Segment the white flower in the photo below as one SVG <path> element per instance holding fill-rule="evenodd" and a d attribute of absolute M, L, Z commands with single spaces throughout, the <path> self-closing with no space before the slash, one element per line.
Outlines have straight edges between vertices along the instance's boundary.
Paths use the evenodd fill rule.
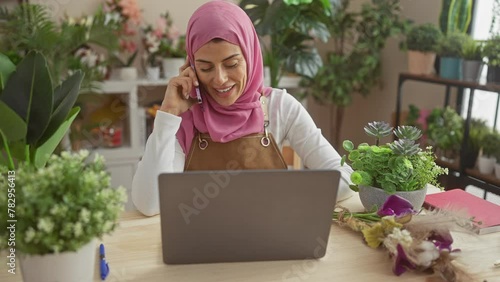
<path fill-rule="evenodd" d="M 440 256 L 439 251 L 433 243 L 429 241 L 423 241 L 417 246 L 417 250 L 421 251 L 416 254 L 416 258 L 417 264 L 426 268 L 430 266 L 432 262 Z"/>
<path fill-rule="evenodd" d="M 89 210 L 85 208 L 84 208 L 80 211 L 80 215 L 79 216 L 82 222 L 84 223 L 88 223 L 90 220 L 90 216 L 91 214 Z"/>
<path fill-rule="evenodd" d="M 76 237 L 77 237 L 81 236 L 83 232 L 83 228 L 81 223 L 79 222 L 78 222 L 74 224 L 73 228 L 73 232 L 75 236 Z"/>
<path fill-rule="evenodd" d="M 40 219 L 39 220 L 37 226 L 38 229 L 45 232 L 46 233 L 52 233 L 53 227 L 54 229 L 54 224 L 50 218 L 42 218 Z"/>
<path fill-rule="evenodd" d="M 398 242 L 405 247 L 408 247 L 413 242 L 413 238 L 411 236 L 410 232 L 406 230 L 402 230 L 398 228 L 393 228 L 392 233 L 388 235 L 389 238 L 394 240 Z"/>
<path fill-rule="evenodd" d="M 31 242 L 34 238 L 36 234 L 35 230 L 31 227 L 29 227 L 25 234 L 25 240 L 27 243 Z"/>

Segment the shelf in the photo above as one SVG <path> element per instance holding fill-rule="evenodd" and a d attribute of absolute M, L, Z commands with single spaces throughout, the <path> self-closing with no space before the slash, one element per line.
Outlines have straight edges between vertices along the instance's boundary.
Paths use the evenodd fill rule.
<path fill-rule="evenodd" d="M 153 80 L 141 79 L 132 81 L 110 80 L 105 81 L 98 84 L 100 90 L 99 92 L 104 94 L 111 93 L 129 93 L 137 87 L 150 86 L 166 86 L 168 82 L 168 79 Z"/>
<path fill-rule="evenodd" d="M 111 162 L 116 161 L 127 159 L 135 159 L 139 160 L 143 153 L 143 149 L 134 149 L 130 147 L 121 147 L 117 148 L 100 148 L 92 150 L 92 153 L 97 153 L 103 156 L 106 160 Z"/>
<path fill-rule="evenodd" d="M 474 168 L 475 169 L 465 169 L 466 174 L 473 177 L 477 179 L 491 184 L 496 186 L 500 187 L 500 179 L 496 178 L 497 177 L 493 174 L 488 174 L 490 175 L 480 173 L 478 169 Z"/>
<path fill-rule="evenodd" d="M 442 158 L 437 158 L 435 161 L 439 166 L 450 169 L 454 171 L 460 171 L 460 167 L 459 162 L 458 160 L 453 161 L 455 162 L 451 162 L 441 159 Z"/>

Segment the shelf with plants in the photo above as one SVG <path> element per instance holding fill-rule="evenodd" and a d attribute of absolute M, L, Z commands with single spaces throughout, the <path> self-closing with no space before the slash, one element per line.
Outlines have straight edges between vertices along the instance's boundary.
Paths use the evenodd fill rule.
<path fill-rule="evenodd" d="M 456 153 L 454 159 L 447 156 L 436 161 L 439 165 L 449 168 L 450 172 L 447 181 L 451 186 L 464 188 L 468 185 L 473 185 L 482 189 L 486 192 L 490 192 L 495 194 L 500 195 L 500 179 L 496 178 L 492 173 L 485 174 L 480 172 L 477 168 L 476 161 L 478 153 L 484 144 L 478 144 L 478 134 L 485 134 L 479 132 L 481 127 L 481 122 L 472 118 L 472 109 L 475 97 L 480 95 L 474 90 L 480 90 L 497 93 L 498 95 L 496 110 L 498 113 L 500 102 L 500 85 L 492 83 L 485 84 L 467 81 L 451 79 L 447 79 L 432 75 L 419 75 L 407 73 L 400 73 L 398 84 L 395 119 L 395 126 L 400 125 L 401 109 L 403 94 L 403 86 L 406 81 L 415 81 L 440 85 L 445 86 L 446 90 L 444 100 L 444 109 L 449 108 L 450 100 L 451 88 L 457 88 L 458 95 L 455 110 L 455 114 L 458 118 L 463 109 L 466 109 L 465 118 L 459 134 L 459 143 L 454 145 L 453 149 Z M 462 105 L 462 94 L 464 89 L 470 89 L 469 99 L 467 105 Z M 496 121 L 492 127 L 496 129 Z M 500 148 L 500 142 L 495 146 Z"/>

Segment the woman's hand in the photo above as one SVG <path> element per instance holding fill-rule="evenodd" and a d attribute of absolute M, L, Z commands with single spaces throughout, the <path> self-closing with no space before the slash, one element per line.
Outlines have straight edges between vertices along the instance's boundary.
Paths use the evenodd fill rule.
<path fill-rule="evenodd" d="M 192 105 L 196 103 L 196 99 L 189 97 L 189 93 L 191 93 L 193 87 L 197 87 L 199 84 L 195 71 L 192 69 L 187 58 L 185 64 L 179 68 L 179 76 L 174 77 L 169 80 L 168 84 L 160 110 L 165 112 L 179 116 L 180 115 L 189 109 Z"/>

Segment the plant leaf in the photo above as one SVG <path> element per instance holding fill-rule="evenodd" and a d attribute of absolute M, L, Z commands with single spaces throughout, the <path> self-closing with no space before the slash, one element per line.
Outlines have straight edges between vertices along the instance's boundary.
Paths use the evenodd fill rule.
<path fill-rule="evenodd" d="M 53 104 L 53 92 L 51 80 L 46 61 L 42 54 L 38 52 L 30 52 L 18 65 L 16 71 L 12 73 L 0 97 L 0 100 L 17 113 L 27 124 L 26 144 L 35 144 L 47 127 L 51 116 Z"/>
<path fill-rule="evenodd" d="M 4 90 L 5 85 L 9 78 L 11 74 L 11 73 L 15 71 L 16 67 L 10 60 L 8 57 L 1 53 L 0 54 L 0 93 L 1 95 L 3 88 Z"/>
<path fill-rule="evenodd" d="M 59 127 L 63 121 L 67 118 L 68 114 L 74 105 L 77 99 L 84 74 L 80 71 L 76 71 L 72 76 L 68 78 L 60 85 L 54 90 L 54 110 L 48 126 L 42 137 L 40 139 L 39 143 L 42 143 L 48 140 L 52 135 Z"/>
<path fill-rule="evenodd" d="M 40 168 L 44 167 L 47 161 L 50 157 L 66 133 L 73 121 L 79 113 L 80 109 L 79 107 L 74 107 L 70 112 L 67 118 L 64 122 L 60 124 L 59 128 L 52 134 L 48 140 L 35 149 L 34 153 L 32 154 L 33 158 L 33 163 L 35 167 Z"/>
<path fill-rule="evenodd" d="M 0 101 L 0 128 L 4 133 L 6 137 L 8 142 L 12 141 L 16 141 L 21 139 L 25 137 L 27 132 L 27 127 L 25 122 L 11 109 L 7 106 L 4 102 Z"/>

